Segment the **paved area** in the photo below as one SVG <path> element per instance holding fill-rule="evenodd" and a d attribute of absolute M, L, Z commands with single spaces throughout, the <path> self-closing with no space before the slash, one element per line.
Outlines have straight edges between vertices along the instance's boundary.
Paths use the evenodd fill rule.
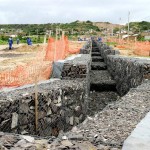
<path fill-rule="evenodd" d="M 143 120 L 142 119 L 140 123 L 139 123 L 131 134 L 124 143 L 123 148 L 122 150 L 150 150 L 150 111 Z"/>

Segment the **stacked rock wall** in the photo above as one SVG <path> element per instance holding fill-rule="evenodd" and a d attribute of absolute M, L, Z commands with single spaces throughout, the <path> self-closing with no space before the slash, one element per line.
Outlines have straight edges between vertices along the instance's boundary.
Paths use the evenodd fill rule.
<path fill-rule="evenodd" d="M 50 81 L 46 83 L 42 83 L 38 85 L 38 129 L 35 133 L 35 92 L 34 85 L 29 86 L 8 91 L 4 91 L 0 93 L 1 100 L 0 101 L 0 131 L 8 132 L 12 132 L 22 134 L 27 134 L 43 136 L 48 136 L 53 135 L 57 136 L 60 130 L 67 131 L 73 126 L 78 124 L 83 121 L 85 115 L 84 111 L 85 89 L 85 84 L 84 80 L 65 80 L 61 81 L 62 80 Z"/>
<path fill-rule="evenodd" d="M 126 94 L 129 90 L 130 88 L 134 88 L 141 84 L 144 79 L 150 79 L 150 59 L 148 58 L 143 58 L 141 57 L 137 58 L 125 56 L 120 56 L 118 51 L 113 49 L 105 44 L 101 43 L 97 43 L 100 50 L 101 54 L 104 59 L 104 60 L 107 65 L 108 70 L 112 76 L 116 81 L 117 85 L 117 87 L 116 87 L 119 94 L 122 95 Z"/>
<path fill-rule="evenodd" d="M 119 56 L 108 56 L 107 59 L 107 63 L 108 69 L 112 76 L 113 76 L 117 83 L 117 88 L 118 92 L 122 95 L 126 94 L 129 90 L 130 88 L 134 88 L 141 84 L 144 79 L 150 79 L 150 58 L 149 60 L 147 59 L 134 58 Z"/>
<path fill-rule="evenodd" d="M 91 56 L 88 54 L 81 54 L 81 57 L 76 57 L 76 58 L 72 60 L 68 60 L 64 63 L 61 75 L 61 79 L 64 80 L 70 80 L 81 79 L 85 79 L 85 104 L 84 102 L 85 110 L 85 114 L 86 112 L 89 104 L 88 100 L 90 88 L 90 78 L 91 62 Z"/>
<path fill-rule="evenodd" d="M 86 54 L 82 55 L 81 53 L 80 57 L 76 57 L 76 58 L 72 60 L 68 60 L 64 63 L 61 75 L 62 79 L 68 79 L 70 80 L 78 78 L 86 78 L 89 73 L 90 69 L 91 62 L 91 58 L 89 54 Z"/>
<path fill-rule="evenodd" d="M 90 54 L 92 47 L 91 48 L 92 44 L 90 40 L 80 49 L 80 54 Z"/>

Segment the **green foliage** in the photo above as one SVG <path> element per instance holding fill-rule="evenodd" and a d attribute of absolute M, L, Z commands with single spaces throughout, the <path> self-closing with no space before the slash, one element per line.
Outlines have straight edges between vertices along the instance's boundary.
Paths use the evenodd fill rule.
<path fill-rule="evenodd" d="M 7 44 L 7 41 L 1 40 L 0 38 L 0 45 L 4 45 Z"/>
<path fill-rule="evenodd" d="M 0 40 L 1 40 L 0 44 L 5 43 L 7 43 L 9 37 L 4 35 L 8 35 L 17 34 L 18 37 L 20 41 L 20 43 L 26 43 L 26 37 L 28 36 L 32 36 L 31 40 L 32 38 L 33 43 L 42 43 L 44 39 L 44 35 L 46 34 L 46 31 L 50 31 L 51 30 L 53 34 L 51 35 L 54 36 L 55 36 L 56 32 L 56 29 L 62 29 L 63 31 L 67 31 L 65 33 L 69 38 L 73 39 L 77 39 L 77 36 L 82 35 L 88 34 L 90 35 L 91 33 L 88 31 L 92 30 L 93 32 L 92 34 L 96 34 L 97 31 L 100 31 L 98 27 L 93 25 L 94 24 L 90 21 L 82 22 L 78 20 L 77 21 L 69 23 L 62 24 L 60 23 L 56 23 L 50 24 L 52 23 L 46 24 L 16 24 L 0 25 L 0 29 L 2 29 L 0 35 Z M 14 41 L 16 41 L 16 38 L 13 38 Z M 25 38 L 22 37 L 26 36 L 25 37 Z M 59 32 L 62 33 L 61 31 Z"/>
<path fill-rule="evenodd" d="M 144 36 L 143 37 L 140 33 L 137 38 L 138 41 L 145 41 Z"/>
<path fill-rule="evenodd" d="M 81 32 L 78 34 L 82 34 L 81 31 L 83 32 L 88 31 L 91 29 L 95 31 L 99 31 L 98 27 L 93 25 L 93 23 L 91 21 L 81 22 L 77 20 L 77 21 L 69 23 L 62 24 L 58 23 L 48 24 L 18 24 L 4 25 L 0 25 L 0 29 L 5 29 L 5 32 L 10 33 L 14 33 L 15 30 L 17 32 L 18 29 L 22 31 L 20 32 L 23 33 L 26 35 L 45 35 L 46 30 L 52 30 L 55 34 L 56 28 L 60 28 L 64 30 L 69 32 L 70 35 L 72 30 L 79 32 Z"/>
<path fill-rule="evenodd" d="M 117 27 L 113 29 L 115 30 L 112 32 L 117 33 L 115 32 L 119 31 L 119 28 Z"/>
<path fill-rule="evenodd" d="M 130 27 L 131 30 L 132 28 L 132 31 L 136 32 L 148 30 L 150 29 L 150 22 L 144 21 L 140 22 L 131 22 L 129 23 Z M 126 25 L 126 30 L 128 27 L 128 25 Z"/>
<path fill-rule="evenodd" d="M 114 42 L 107 42 L 105 43 L 109 46 L 114 46 L 118 43 Z"/>

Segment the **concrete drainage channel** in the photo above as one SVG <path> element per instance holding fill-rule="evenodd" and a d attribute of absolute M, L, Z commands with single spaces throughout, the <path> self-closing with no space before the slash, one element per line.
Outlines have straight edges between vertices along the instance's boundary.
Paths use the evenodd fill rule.
<path fill-rule="evenodd" d="M 94 149 L 103 150 L 117 150 L 121 149 L 125 140 L 130 134 L 135 127 L 146 114 L 149 111 L 150 105 L 149 97 L 150 93 L 150 60 L 145 58 L 133 58 L 120 56 L 118 52 L 112 49 L 103 43 L 92 41 L 92 47 L 90 41 L 81 49 L 81 53 L 74 58 L 64 61 L 60 61 L 54 64 L 55 68 L 54 67 L 53 77 L 61 78 L 38 83 L 38 118 L 35 118 L 35 89 L 34 85 L 30 85 L 15 89 L 1 91 L 0 96 L 0 132 L 0 149 L 6 149 L 16 150 L 21 149 L 35 149 L 64 150 L 68 149 L 77 150 L 89 150 Z M 34 124 L 36 119 L 38 119 L 38 124 Z"/>

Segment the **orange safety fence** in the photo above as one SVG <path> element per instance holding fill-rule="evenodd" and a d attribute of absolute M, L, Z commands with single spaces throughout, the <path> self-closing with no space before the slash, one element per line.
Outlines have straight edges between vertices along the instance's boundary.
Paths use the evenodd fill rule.
<path fill-rule="evenodd" d="M 116 43 L 115 46 L 120 49 L 127 50 L 125 49 L 129 50 L 133 50 L 133 52 L 135 55 L 144 56 L 150 56 L 150 42 L 148 41 L 138 41 L 132 40 L 126 41 L 128 40 L 119 39 L 111 38 L 113 39 L 109 39 L 108 42 L 114 42 Z"/>
<path fill-rule="evenodd" d="M 52 38 L 49 38 L 46 46 L 43 46 L 42 50 L 38 51 L 35 58 L 30 62 L 23 66 L 20 65 L 16 66 L 16 68 L 12 70 L 6 70 L 0 71 L 0 88 L 9 87 L 16 87 L 28 84 L 31 84 L 40 81 L 49 79 L 51 75 L 52 71 L 52 65 L 53 61 L 61 60 L 72 54 L 74 54 L 79 53 L 80 49 L 81 48 L 75 47 L 69 47 L 70 43 L 67 37 L 62 38 L 64 39 L 56 40 Z"/>
<path fill-rule="evenodd" d="M 45 57 L 45 60 L 48 61 L 48 60 L 55 61 L 60 60 L 65 58 L 71 54 L 75 54 L 79 53 L 80 49 L 80 48 L 69 47 L 71 46 L 71 41 L 70 43 L 67 37 L 63 37 L 65 38 L 56 41 L 56 40 L 52 38 L 51 37 L 48 41 L 47 49 Z"/>

